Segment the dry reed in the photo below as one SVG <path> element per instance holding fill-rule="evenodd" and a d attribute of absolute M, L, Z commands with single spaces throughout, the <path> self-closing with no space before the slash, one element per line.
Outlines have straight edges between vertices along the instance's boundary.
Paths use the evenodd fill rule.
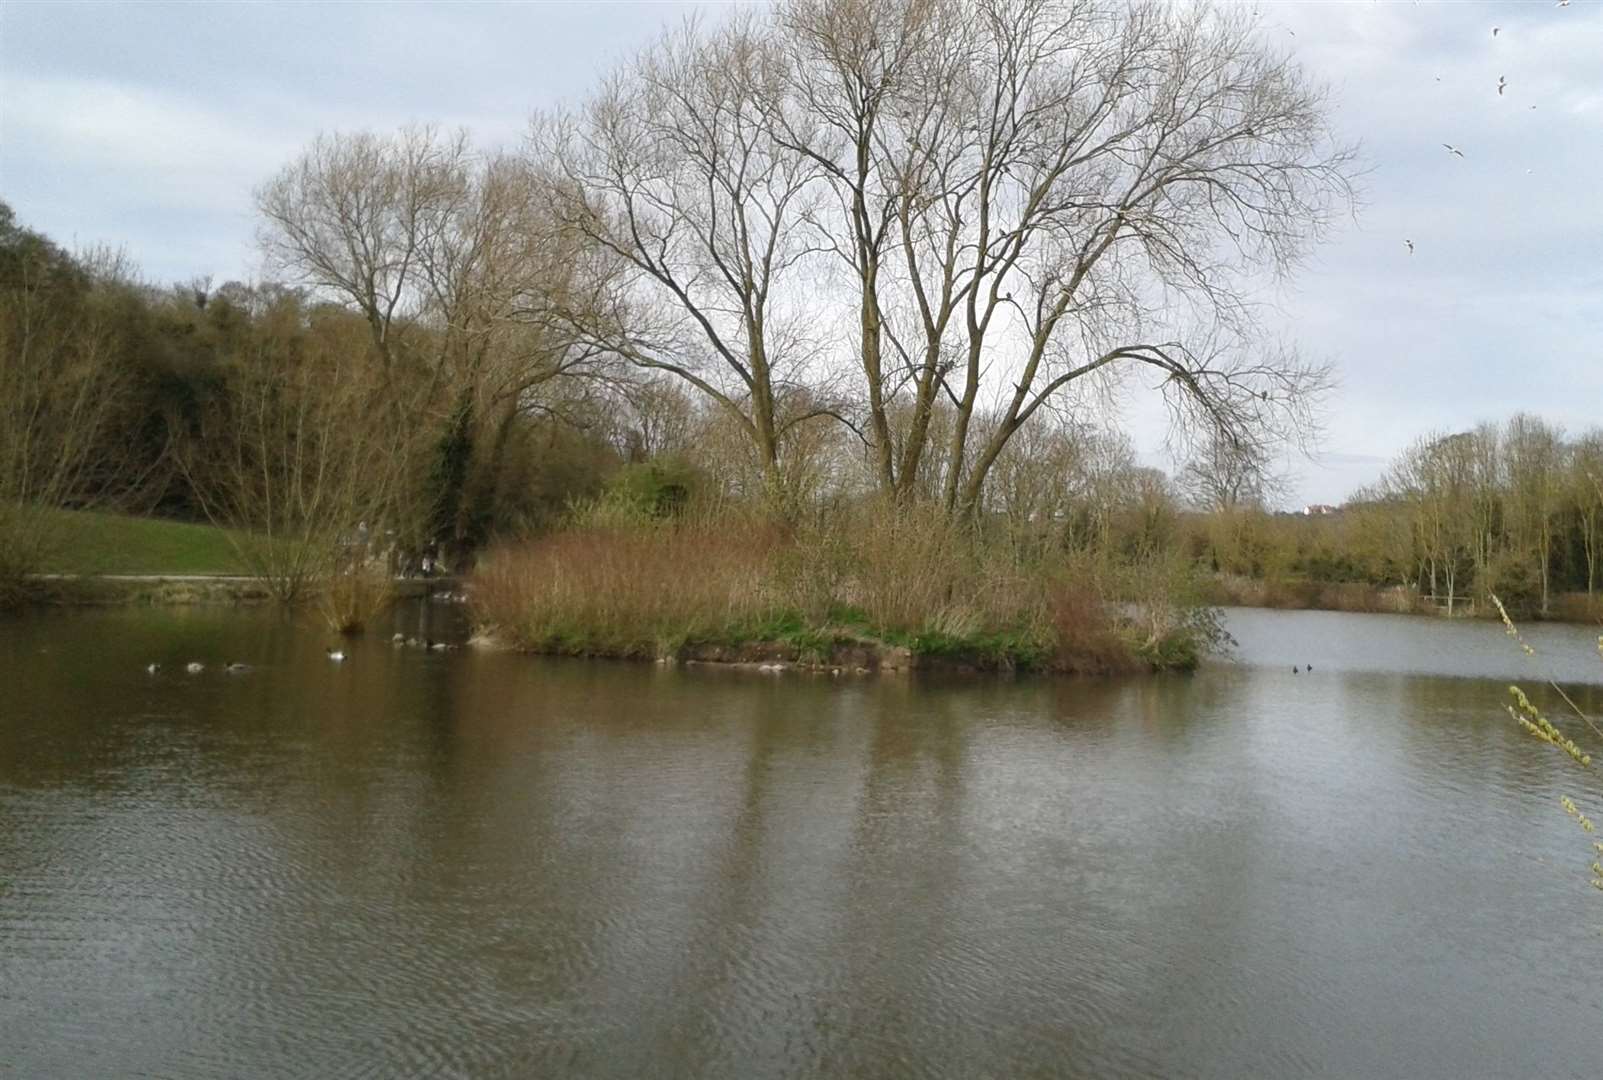
<path fill-rule="evenodd" d="M 785 642 L 816 654 L 838 645 L 887 645 L 989 666 L 1054 668 L 1097 673 L 1136 666 L 1147 653 L 1125 622 L 1116 617 L 1092 565 L 1000 535 L 986 537 L 931 510 L 861 506 L 825 527 L 783 526 L 737 514 L 692 514 L 682 520 L 646 522 L 582 516 L 571 528 L 537 540 L 496 550 L 481 563 L 471 590 L 471 614 L 480 629 L 519 648 L 548 652 L 646 657 L 671 655 L 687 643 L 750 644 Z"/>

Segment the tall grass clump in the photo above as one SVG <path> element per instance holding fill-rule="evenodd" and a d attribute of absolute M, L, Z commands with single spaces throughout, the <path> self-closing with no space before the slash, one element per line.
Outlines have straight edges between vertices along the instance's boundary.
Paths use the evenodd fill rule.
<path fill-rule="evenodd" d="M 760 623 L 773 606 L 765 590 L 779 538 L 772 528 L 743 517 L 652 520 L 618 514 L 604 508 L 579 514 L 570 528 L 527 544 L 501 548 L 487 555 L 476 574 L 471 594 L 474 619 L 520 648 L 563 653 L 648 657 L 669 654 L 687 641 L 725 637 L 732 628 Z"/>
<path fill-rule="evenodd" d="M 383 566 L 363 563 L 351 566 L 318 582 L 314 588 L 317 611 L 330 631 L 344 635 L 361 634 L 370 622 L 388 610 L 397 598 L 394 579 Z"/>
<path fill-rule="evenodd" d="M 846 522 L 848 568 L 841 581 L 841 601 L 861 609 L 873 626 L 893 632 L 964 637 L 986 629 L 1007 628 L 1039 636 L 1048 630 L 1049 612 L 1037 562 L 1002 532 L 987 537 L 985 531 L 954 520 L 935 506 L 896 508 L 871 503 Z"/>

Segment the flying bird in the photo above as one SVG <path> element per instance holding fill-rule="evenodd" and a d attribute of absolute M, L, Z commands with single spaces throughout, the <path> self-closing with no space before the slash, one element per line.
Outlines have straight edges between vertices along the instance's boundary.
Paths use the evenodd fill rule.
<path fill-rule="evenodd" d="M 1443 143 L 1443 147 L 1451 154 L 1455 155 L 1461 158 L 1465 156 L 1461 150 L 1449 144 Z"/>
<path fill-rule="evenodd" d="M 1494 38 L 1497 37 L 1500 31 L 1500 26 L 1494 26 L 1491 31 L 1491 34 Z"/>
<path fill-rule="evenodd" d="M 1413 241 L 1410 239 L 1404 239 L 1404 243 L 1407 248 L 1410 255 L 1414 253 L 1415 246 Z"/>
<path fill-rule="evenodd" d="M 1571 0 L 1557 0 L 1556 7 L 1562 8 L 1570 6 Z"/>
<path fill-rule="evenodd" d="M 1502 96 L 1506 87 L 1506 76 L 1500 75 L 1497 87 L 1498 95 Z"/>

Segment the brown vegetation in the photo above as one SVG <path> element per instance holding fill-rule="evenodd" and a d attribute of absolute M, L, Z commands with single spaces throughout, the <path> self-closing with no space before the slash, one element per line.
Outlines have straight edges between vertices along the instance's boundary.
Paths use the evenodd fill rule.
<path fill-rule="evenodd" d="M 1595 621 L 1599 613 L 1598 538 L 1603 517 L 1603 433 L 1592 431 L 1575 438 L 1533 416 L 1519 414 L 1503 424 L 1483 423 L 1468 431 L 1423 437 L 1402 452 L 1380 482 L 1334 513 L 1310 515 L 1270 514 L 1256 499 L 1229 505 L 1214 500 L 1206 513 L 1185 516 L 1178 531 L 1187 554 L 1217 578 L 1210 593 L 1216 602 L 1267 606 L 1425 612 L 1492 617 L 1494 592 L 1519 616 Z"/>
<path fill-rule="evenodd" d="M 1175 643 L 1191 631 L 1180 619 L 1160 620 L 1144 631 L 1131 619 L 1114 618 L 1104 581 L 1093 578 L 1089 567 L 997 537 L 984 539 L 933 511 L 900 512 L 878 505 L 856 508 L 849 527 L 815 531 L 733 514 L 692 514 L 681 520 L 652 522 L 586 521 L 538 541 L 493 552 L 472 580 L 471 609 L 479 628 L 499 640 L 533 651 L 641 657 L 676 657 L 709 646 L 778 646 L 790 658 L 829 667 L 839 648 L 904 649 L 911 659 L 938 657 L 969 666 L 1103 672 L 1143 665 L 1186 666 L 1205 642 Z"/>
<path fill-rule="evenodd" d="M 25 593 L 28 576 L 38 571 L 55 548 L 60 517 L 51 511 L 65 505 L 87 506 L 123 481 L 130 464 L 106 439 L 127 407 L 125 370 L 117 364 L 120 331 L 115 304 L 121 285 L 121 260 L 104 256 L 73 258 L 43 237 L 17 226 L 10 208 L 0 202 L 0 605 Z"/>

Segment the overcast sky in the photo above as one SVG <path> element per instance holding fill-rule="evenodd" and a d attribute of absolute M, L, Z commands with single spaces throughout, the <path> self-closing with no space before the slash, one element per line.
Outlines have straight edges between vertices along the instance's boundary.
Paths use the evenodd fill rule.
<path fill-rule="evenodd" d="M 1365 148 L 1364 206 L 1279 299 L 1275 322 L 1309 354 L 1333 361 L 1339 374 L 1320 460 L 1294 462 L 1294 502 L 1338 502 L 1380 473 L 1387 459 L 1417 435 L 1529 410 L 1574 429 L 1603 422 L 1603 0 L 1421 3 L 1357 0 L 1258 4 L 1268 27 L 1314 75 L 1334 87 L 1339 130 Z M 581 96 L 603 70 L 689 10 L 692 5 L 635 3 L 443 4 L 73 4 L 0 1 L 0 193 L 25 223 L 67 244 L 107 243 L 126 248 L 153 282 L 256 277 L 251 191 L 320 130 L 393 129 L 412 120 L 467 126 L 486 144 L 516 142 L 532 109 Z M 1126 417 L 1144 457 L 1161 464 L 1162 426 L 1155 411 L 1136 403 Z"/>

